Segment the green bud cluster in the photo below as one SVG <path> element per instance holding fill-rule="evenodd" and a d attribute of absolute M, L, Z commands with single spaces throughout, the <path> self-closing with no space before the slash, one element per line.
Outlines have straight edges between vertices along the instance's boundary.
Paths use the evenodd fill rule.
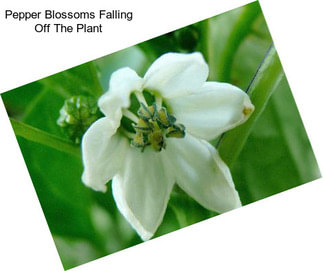
<path fill-rule="evenodd" d="M 158 110 L 155 102 L 152 106 L 147 106 L 140 102 L 140 107 L 137 112 L 139 120 L 136 124 L 133 124 L 133 127 L 136 133 L 134 137 L 131 142 L 132 146 L 139 148 L 144 151 L 145 147 L 150 145 L 156 152 L 160 152 L 161 150 L 166 148 L 165 137 L 169 137 L 182 138 L 185 136 L 185 127 L 181 124 L 176 124 L 176 118 L 172 115 L 168 113 L 165 106 Z"/>
<path fill-rule="evenodd" d="M 60 111 L 60 115 L 56 123 L 61 127 L 62 127 L 67 136 L 77 144 L 79 144 L 83 135 L 90 125 L 95 121 L 101 116 L 96 100 L 92 97 L 82 96 L 73 96 L 66 100 L 65 100 L 64 104 Z"/>

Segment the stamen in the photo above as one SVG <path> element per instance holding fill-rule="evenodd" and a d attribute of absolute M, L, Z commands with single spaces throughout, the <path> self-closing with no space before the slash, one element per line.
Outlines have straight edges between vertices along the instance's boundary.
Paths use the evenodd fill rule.
<path fill-rule="evenodd" d="M 142 92 L 136 91 L 134 93 L 136 97 L 139 102 L 140 103 L 145 104 L 143 105 L 148 106 L 144 96 Z"/>
<path fill-rule="evenodd" d="M 166 137 L 182 138 L 185 137 L 185 127 L 181 124 L 177 124 L 179 125 L 174 125 L 168 128 L 167 130 Z"/>
<path fill-rule="evenodd" d="M 148 140 L 151 144 L 152 148 L 156 151 L 159 152 L 164 148 L 166 147 L 163 134 L 163 131 L 156 127 L 156 130 L 155 130 L 151 133 L 148 135 Z"/>
<path fill-rule="evenodd" d="M 127 109 L 123 109 L 122 111 L 123 115 L 124 116 L 136 123 L 138 123 L 139 119 L 135 114 Z"/>
<path fill-rule="evenodd" d="M 134 92 L 135 95 L 140 106 L 136 113 L 136 114 L 128 110 L 123 110 L 123 115 L 134 122 L 131 125 L 131 130 L 135 130 L 135 134 L 124 130 L 124 134 L 131 138 L 131 145 L 136 148 L 141 149 L 142 153 L 149 145 L 154 151 L 159 152 L 166 148 L 166 138 L 172 137 L 173 138 L 181 138 L 185 137 L 185 128 L 182 124 L 176 123 L 176 118 L 172 115 L 168 113 L 166 108 L 162 104 L 162 98 L 159 94 L 155 95 L 154 100 L 147 98 L 149 102 L 149 106 L 142 92 Z"/>
<path fill-rule="evenodd" d="M 162 97 L 160 95 L 156 95 L 155 98 L 155 102 L 158 110 L 160 110 L 162 107 Z"/>
<path fill-rule="evenodd" d="M 153 105 L 148 107 L 145 105 L 141 103 L 141 106 L 137 112 L 138 116 L 143 119 L 147 120 L 154 119 L 156 115 L 156 106 L 154 103 Z"/>
<path fill-rule="evenodd" d="M 149 133 L 152 129 L 151 124 L 143 119 L 139 119 L 138 123 L 136 124 L 138 125 L 133 124 L 133 128 L 134 128 L 136 132 L 145 134 Z"/>
<path fill-rule="evenodd" d="M 167 112 L 166 108 L 162 107 L 158 112 L 157 117 L 157 122 L 164 128 L 169 128 L 167 127 L 174 125 L 176 121 L 176 118 Z"/>

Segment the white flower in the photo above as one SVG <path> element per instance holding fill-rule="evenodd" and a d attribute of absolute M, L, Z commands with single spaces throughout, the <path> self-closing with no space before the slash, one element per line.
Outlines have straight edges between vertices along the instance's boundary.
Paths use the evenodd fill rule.
<path fill-rule="evenodd" d="M 162 221 L 174 182 L 205 208 L 221 213 L 241 206 L 239 195 L 235 189 L 229 169 L 220 158 L 215 148 L 208 141 L 244 122 L 254 109 L 247 94 L 235 86 L 226 83 L 206 82 L 208 75 L 208 67 L 200 53 L 185 54 L 167 53 L 158 58 L 150 67 L 142 79 L 131 68 L 121 68 L 111 75 L 109 90 L 99 99 L 98 104 L 105 117 L 98 120 L 87 130 L 82 141 L 83 164 L 85 169 L 82 178 L 86 185 L 98 191 L 105 191 L 107 182 L 112 179 L 113 195 L 119 210 L 144 241 L 151 238 Z"/>

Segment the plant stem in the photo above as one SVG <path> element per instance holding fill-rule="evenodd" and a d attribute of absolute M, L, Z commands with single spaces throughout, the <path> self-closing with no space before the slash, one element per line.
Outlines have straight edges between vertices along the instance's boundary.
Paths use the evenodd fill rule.
<path fill-rule="evenodd" d="M 242 125 L 224 134 L 218 144 L 218 149 L 222 158 L 230 168 L 232 165 L 242 149 L 255 123 L 265 108 L 270 97 L 283 77 L 283 70 L 278 56 L 276 50 L 273 45 L 272 45 L 266 55 L 255 74 L 247 89 L 247 93 L 249 94 L 251 100 L 255 107 L 255 110 L 248 120 Z"/>
<path fill-rule="evenodd" d="M 16 136 L 20 136 L 30 141 L 38 143 L 55 149 L 59 151 L 71 154 L 75 156 L 80 156 L 80 148 L 71 142 L 67 141 L 36 128 L 11 118 L 10 120 L 14 131 Z"/>
<path fill-rule="evenodd" d="M 245 6 L 240 15 L 235 23 L 229 36 L 226 42 L 220 59 L 217 66 L 217 69 L 219 72 L 218 80 L 220 81 L 229 82 L 230 80 L 232 65 L 235 55 L 240 45 L 250 32 L 252 26 L 255 20 L 259 14 L 261 10 L 259 4 L 260 3 L 255 2 Z"/>

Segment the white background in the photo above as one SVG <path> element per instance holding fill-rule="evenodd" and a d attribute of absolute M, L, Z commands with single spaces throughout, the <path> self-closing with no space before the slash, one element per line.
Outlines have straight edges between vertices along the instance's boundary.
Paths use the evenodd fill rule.
<path fill-rule="evenodd" d="M 187 1 L 183 2 L 171 0 L 155 1 L 83 1 L 78 0 L 58 1 L 4 1 L 0 2 L 1 10 L 0 91 L 2 92 L 129 46 L 180 27 L 215 15 L 249 2 L 240 0 Z M 323 270 L 322 252 L 323 248 L 323 181 L 321 179 L 203 222 L 75 268 L 75 270 L 124 270 L 128 269 L 143 270 L 305 270 Z M 0 270 L 63 270 L 51 236 L 4 108 L 1 101 L 0 106 L 0 241 Z M 322 94 L 322 65 L 323 61 L 322 20 L 322 9 L 320 0 L 297 1 L 293 0 L 260 0 L 269 27 L 318 161 L 321 168 L 323 163 Z M 133 22 L 121 21 L 111 21 L 105 25 L 104 34 L 38 34 L 33 31 L 34 22 L 26 23 L 3 20 L 5 9 L 36 11 L 44 9 L 71 10 L 121 9 L 135 12 Z"/>

